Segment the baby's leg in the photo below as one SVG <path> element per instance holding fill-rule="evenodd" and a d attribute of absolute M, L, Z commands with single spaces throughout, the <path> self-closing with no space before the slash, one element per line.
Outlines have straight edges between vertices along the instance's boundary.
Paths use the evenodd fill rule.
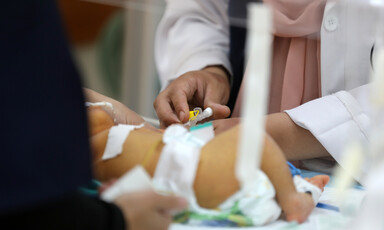
<path fill-rule="evenodd" d="M 198 201 L 212 208 L 215 207 L 236 191 L 239 189 L 238 184 L 234 174 L 234 170 L 237 148 L 239 127 L 234 127 L 216 137 L 203 148 L 200 162 L 195 182 L 195 193 Z M 278 146 L 269 136 L 265 136 L 264 143 L 263 153 L 261 161 L 261 170 L 264 171 L 274 186 L 276 191 L 276 197 L 285 214 L 288 221 L 294 221 L 303 222 L 314 208 L 314 203 L 311 196 L 305 193 L 298 193 L 295 188 L 293 182 L 292 177 L 283 154 Z M 325 186 L 325 182 L 321 183 L 317 183 L 321 189 Z"/>
<path fill-rule="evenodd" d="M 261 168 L 269 178 L 276 189 L 276 198 L 283 210 L 287 220 L 290 221 L 296 221 L 300 223 L 306 220 L 314 207 L 314 202 L 310 194 L 302 193 L 297 192 L 294 186 L 292 178 L 284 156 L 276 143 L 267 135 L 264 144 L 264 151 L 261 164 Z M 308 181 L 319 187 L 322 190 L 329 180 L 329 176 L 322 175 L 314 178 Z"/>

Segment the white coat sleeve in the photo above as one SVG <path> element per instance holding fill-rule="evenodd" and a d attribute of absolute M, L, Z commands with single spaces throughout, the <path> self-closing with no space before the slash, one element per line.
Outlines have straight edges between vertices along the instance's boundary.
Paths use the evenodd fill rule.
<path fill-rule="evenodd" d="M 155 47 L 155 58 L 162 88 L 163 90 L 172 80 L 189 71 L 199 70 L 207 66 L 214 65 L 221 65 L 231 72 L 228 54 L 229 54 L 229 27 L 227 10 L 228 6 L 228 0 L 167 0 L 167 6 L 163 17 L 159 25 L 156 36 Z"/>
<path fill-rule="evenodd" d="M 341 91 L 306 103 L 293 109 L 285 111 L 297 125 L 310 131 L 315 137 L 333 157 L 336 161 L 340 164 L 345 146 L 351 139 L 358 140 L 362 142 L 364 146 L 368 146 L 369 140 L 368 136 L 370 121 L 370 112 L 368 100 L 371 85 L 367 84 L 348 91 Z M 359 175 L 352 175 L 356 180 L 361 182 L 362 177 Z M 362 167 L 363 175 L 367 172 L 367 168 Z"/>

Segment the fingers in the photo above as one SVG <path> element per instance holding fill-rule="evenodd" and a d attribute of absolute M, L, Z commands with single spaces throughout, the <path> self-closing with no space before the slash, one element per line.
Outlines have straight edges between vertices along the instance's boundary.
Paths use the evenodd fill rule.
<path fill-rule="evenodd" d="M 170 125 L 174 123 L 179 123 L 181 122 L 174 112 L 174 111 L 171 106 L 171 101 L 167 93 L 168 92 L 163 92 L 159 94 L 154 103 L 154 107 L 158 116 L 160 123 L 160 128 L 165 128 Z"/>
<path fill-rule="evenodd" d="M 206 107 L 208 107 L 212 108 L 213 114 L 212 119 L 214 120 L 218 119 L 222 119 L 227 118 L 230 114 L 230 110 L 227 106 L 215 103 L 210 103 L 209 105 L 208 103 Z"/>
<path fill-rule="evenodd" d="M 171 83 L 164 91 L 159 94 L 154 103 L 155 109 L 160 121 L 161 128 L 164 128 L 174 123 L 184 123 L 188 121 L 189 117 L 189 109 L 188 100 L 192 99 L 196 93 L 199 84 L 194 77 L 193 73 L 188 75 L 184 75 Z"/>
<path fill-rule="evenodd" d="M 189 119 L 189 108 L 187 100 L 187 96 L 189 96 L 180 91 L 179 92 L 175 92 L 171 99 L 174 107 L 175 112 L 178 116 L 178 117 L 182 124 L 183 123 L 187 122 Z"/>
<path fill-rule="evenodd" d="M 189 111 L 190 107 L 200 107 L 204 108 L 211 107 L 213 111 L 213 118 L 215 119 L 229 117 L 230 111 L 228 107 L 224 105 L 228 100 L 229 96 L 229 83 L 226 76 L 222 76 L 222 70 L 218 70 L 210 68 L 209 70 L 193 71 L 187 73 L 174 80 L 164 91 L 159 94 L 154 103 L 155 109 L 160 121 L 161 129 L 174 123 L 184 123 L 188 121 L 189 117 Z"/>

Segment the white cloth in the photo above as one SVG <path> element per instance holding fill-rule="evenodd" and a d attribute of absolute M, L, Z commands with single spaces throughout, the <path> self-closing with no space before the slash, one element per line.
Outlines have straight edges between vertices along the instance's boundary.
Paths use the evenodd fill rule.
<path fill-rule="evenodd" d="M 371 70 L 371 51 L 375 41 L 375 29 L 381 21 L 376 18 L 378 14 L 368 11 L 365 7 L 368 1 L 362 0 L 345 0 L 337 1 L 329 0 L 326 5 L 321 33 L 321 82 L 322 98 L 310 102 L 286 112 L 295 123 L 308 130 L 316 137 L 337 161 L 341 158 L 342 151 L 351 135 L 360 138 L 364 144 L 368 142 L 366 131 L 370 122 L 364 99 L 368 92 L 369 77 Z M 163 89 L 175 78 L 186 72 L 200 69 L 208 65 L 222 65 L 230 71 L 228 56 L 229 38 L 228 16 L 226 12 L 228 7 L 228 0 L 191 0 L 187 1 L 173 0 L 168 0 L 166 12 L 159 26 L 156 41 L 156 60 Z"/>
<path fill-rule="evenodd" d="M 210 65 L 221 65 L 231 72 L 230 63 L 228 59 L 229 49 L 229 32 L 227 10 L 228 4 L 228 0 L 190 0 L 186 1 L 174 0 L 167 0 L 167 7 L 164 16 L 159 25 L 157 32 L 155 44 L 155 57 L 162 88 L 163 89 L 173 80 L 185 73 L 194 70 L 199 70 Z"/>

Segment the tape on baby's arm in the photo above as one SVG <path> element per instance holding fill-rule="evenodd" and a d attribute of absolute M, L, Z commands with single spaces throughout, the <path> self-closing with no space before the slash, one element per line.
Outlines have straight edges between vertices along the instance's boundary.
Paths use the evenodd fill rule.
<path fill-rule="evenodd" d="M 122 153 L 123 145 L 130 132 L 135 129 L 141 128 L 145 125 L 144 124 L 138 125 L 126 125 L 120 124 L 117 126 L 115 126 L 111 128 L 108 135 L 108 139 L 105 150 L 103 155 L 102 160 L 105 160 L 113 158 L 117 156 Z"/>

